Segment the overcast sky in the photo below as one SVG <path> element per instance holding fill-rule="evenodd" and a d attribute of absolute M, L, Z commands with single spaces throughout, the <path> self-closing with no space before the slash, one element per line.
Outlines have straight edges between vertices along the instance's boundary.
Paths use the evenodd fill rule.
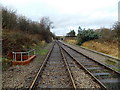
<path fill-rule="evenodd" d="M 49 17 L 51 21 L 53 21 L 55 28 L 50 31 L 54 32 L 57 35 L 66 35 L 70 30 L 74 29 L 76 32 L 77 34 L 78 26 L 80 26 L 83 28 L 92 28 L 94 29 L 102 27 L 111 28 L 114 23 L 118 20 L 118 1 L 120 0 L 0 0 L 1 5 L 6 6 L 9 8 L 17 10 L 17 14 L 26 16 L 28 18 L 34 21 L 40 21 L 40 18 L 45 16 Z"/>

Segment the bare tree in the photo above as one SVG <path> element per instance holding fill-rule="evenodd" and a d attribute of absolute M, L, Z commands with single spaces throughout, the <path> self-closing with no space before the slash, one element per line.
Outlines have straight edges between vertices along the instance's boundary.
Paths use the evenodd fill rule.
<path fill-rule="evenodd" d="M 50 28 L 52 28 L 52 23 L 54 22 L 50 21 L 49 17 L 43 17 L 40 21 L 40 25 L 41 29 L 40 27 L 41 31 L 41 36 L 42 34 L 43 38 L 46 42 L 51 42 L 53 34 L 52 36 L 52 33 L 50 32 Z"/>
<path fill-rule="evenodd" d="M 16 11 L 12 10 L 9 9 L 9 10 L 6 8 L 2 8 L 2 19 L 3 17 L 2 22 L 2 28 L 5 29 L 15 29 L 17 25 L 17 20 Z"/>

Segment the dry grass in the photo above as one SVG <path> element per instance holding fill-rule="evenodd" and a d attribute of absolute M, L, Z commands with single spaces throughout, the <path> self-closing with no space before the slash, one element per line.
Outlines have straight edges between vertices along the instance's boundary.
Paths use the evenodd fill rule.
<path fill-rule="evenodd" d="M 100 52 L 111 55 L 111 56 L 118 57 L 118 48 L 117 41 L 114 40 L 110 41 L 106 40 L 102 40 L 98 39 L 99 40 L 92 40 L 84 43 L 81 45 L 90 49 L 96 50 L 96 51 Z"/>
<path fill-rule="evenodd" d="M 66 40 L 65 42 L 69 43 L 70 44 L 77 44 L 77 40 Z"/>

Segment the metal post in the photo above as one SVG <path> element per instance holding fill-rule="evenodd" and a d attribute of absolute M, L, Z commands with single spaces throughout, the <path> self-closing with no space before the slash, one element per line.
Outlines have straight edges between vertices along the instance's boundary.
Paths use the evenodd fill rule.
<path fill-rule="evenodd" d="M 28 53 L 28 59 L 29 57 L 29 51 Z"/>
<path fill-rule="evenodd" d="M 14 55 L 14 51 L 13 54 L 13 60 L 15 60 Z"/>
<path fill-rule="evenodd" d="M 15 54 L 15 62 L 16 60 L 16 52 Z"/>
<path fill-rule="evenodd" d="M 21 62 L 22 60 L 22 52 L 21 54 Z"/>

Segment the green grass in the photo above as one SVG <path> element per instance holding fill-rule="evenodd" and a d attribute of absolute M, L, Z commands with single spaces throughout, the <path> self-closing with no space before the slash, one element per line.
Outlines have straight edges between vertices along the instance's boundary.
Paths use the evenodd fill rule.
<path fill-rule="evenodd" d="M 113 69 L 119 72 L 120 72 L 120 68 L 119 67 L 117 68 L 111 68 Z"/>
<path fill-rule="evenodd" d="M 11 59 L 6 58 L 2 58 L 2 65 L 0 65 L 1 66 L 0 69 L 2 66 L 2 70 L 6 70 L 7 68 L 11 66 Z"/>
<path fill-rule="evenodd" d="M 116 66 L 111 68 L 113 69 L 120 72 L 120 67 L 118 66 L 118 62 L 110 59 L 108 59 L 104 62 L 106 62 L 106 65 L 111 65 Z"/>
<path fill-rule="evenodd" d="M 35 46 L 30 48 L 37 50 L 36 51 L 36 55 L 46 55 L 48 52 L 48 50 L 44 49 L 43 48 L 48 44 L 44 43 L 44 45 L 38 44 Z"/>
<path fill-rule="evenodd" d="M 0 57 L 0 64 L 2 61 L 2 57 Z"/>
<path fill-rule="evenodd" d="M 113 60 L 109 59 L 108 58 L 105 62 L 108 64 L 115 65 L 117 64 L 117 62 Z"/>
<path fill-rule="evenodd" d="M 45 49 L 41 49 L 35 52 L 37 53 L 35 54 L 40 55 L 46 55 L 48 52 L 49 51 Z"/>

